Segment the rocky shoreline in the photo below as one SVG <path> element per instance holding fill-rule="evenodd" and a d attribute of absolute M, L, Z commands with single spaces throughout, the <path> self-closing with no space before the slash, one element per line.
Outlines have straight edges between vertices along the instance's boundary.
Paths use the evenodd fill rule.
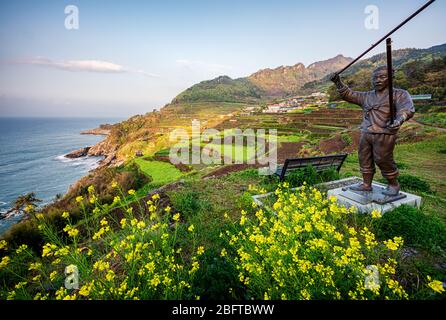
<path fill-rule="evenodd" d="M 105 139 L 95 145 L 91 146 L 84 147 L 73 151 L 65 155 L 66 158 L 73 159 L 91 156 L 99 157 L 103 157 L 103 159 L 99 161 L 99 165 L 97 168 L 101 168 L 111 166 L 117 166 L 122 164 L 122 161 L 117 161 L 116 154 L 116 147 L 112 145 Z M 81 134 L 100 135 L 107 136 L 109 135 L 114 125 L 106 124 L 102 124 L 97 128 L 86 130 L 79 133 Z"/>
<path fill-rule="evenodd" d="M 0 212 L 0 220 L 5 220 L 17 217 L 23 215 L 23 212 L 18 210 L 11 209 L 9 210 L 4 212 Z"/>

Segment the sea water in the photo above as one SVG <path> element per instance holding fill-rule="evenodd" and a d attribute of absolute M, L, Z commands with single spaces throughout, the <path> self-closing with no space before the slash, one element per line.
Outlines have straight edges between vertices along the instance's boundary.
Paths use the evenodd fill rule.
<path fill-rule="evenodd" d="M 97 127 L 101 124 L 118 122 L 122 119 L 50 118 L 0 118 L 0 212 L 6 212 L 18 196 L 31 192 L 35 192 L 37 198 L 42 200 L 41 205 L 50 203 L 57 194 L 64 194 L 72 184 L 97 166 L 101 157 L 86 157 L 75 159 L 68 159 L 63 156 L 74 150 L 87 146 L 91 146 L 102 140 L 105 136 L 81 135 L 81 131 Z M 12 218 L 0 220 L 0 235 L 6 231 L 13 224 L 20 220 L 22 216 L 18 215 Z"/>

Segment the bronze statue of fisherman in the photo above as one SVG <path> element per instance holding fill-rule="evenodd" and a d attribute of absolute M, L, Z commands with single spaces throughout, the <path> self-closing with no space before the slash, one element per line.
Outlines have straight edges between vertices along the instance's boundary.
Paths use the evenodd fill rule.
<path fill-rule="evenodd" d="M 366 92 L 360 92 L 351 90 L 348 86 L 343 83 L 338 74 L 334 74 L 331 79 L 336 85 L 338 92 L 344 100 L 361 106 L 363 110 L 363 121 L 360 128 L 361 132 L 358 154 L 359 158 L 360 170 L 363 176 L 363 183 L 349 188 L 355 191 L 360 191 L 367 192 L 372 191 L 372 183 L 375 172 L 375 163 L 380 169 L 383 177 L 387 179 L 388 185 L 383 194 L 387 196 L 395 196 L 399 194 L 400 188 L 397 178 L 399 174 L 393 155 L 398 130 L 403 123 L 413 117 L 415 110 L 410 94 L 405 90 L 393 88 L 393 97 L 395 114 L 395 118 L 392 124 L 389 100 L 389 85 L 388 68 L 384 66 L 377 68 L 373 73 L 372 80 L 374 90 Z"/>

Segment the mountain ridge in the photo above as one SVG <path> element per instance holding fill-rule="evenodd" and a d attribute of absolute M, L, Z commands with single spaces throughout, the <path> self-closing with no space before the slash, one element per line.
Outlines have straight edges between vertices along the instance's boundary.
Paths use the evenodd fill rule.
<path fill-rule="evenodd" d="M 299 62 L 291 66 L 282 65 L 275 68 L 265 68 L 245 77 L 234 79 L 224 75 L 211 80 L 203 81 L 187 89 L 175 97 L 171 103 L 175 104 L 193 102 L 253 102 L 261 100 L 269 100 L 294 95 L 304 95 L 316 91 L 327 90 L 330 84 L 328 78 L 330 74 L 339 70 L 354 59 L 339 54 L 334 57 L 312 63 L 306 67 L 303 63 Z M 446 56 L 446 43 L 422 49 L 416 48 L 406 48 L 393 51 L 394 67 L 397 68 L 411 60 L 416 60 L 429 55 Z M 386 53 L 378 53 L 369 58 L 360 60 L 345 72 L 345 76 L 353 74 L 362 69 L 369 69 L 380 64 L 385 64 Z"/>

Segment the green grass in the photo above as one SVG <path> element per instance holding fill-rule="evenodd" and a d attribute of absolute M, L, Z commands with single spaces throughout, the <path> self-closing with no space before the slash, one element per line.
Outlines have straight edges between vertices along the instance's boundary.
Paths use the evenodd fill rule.
<path fill-rule="evenodd" d="M 418 119 L 420 122 L 428 125 L 446 128 L 446 113 L 442 112 L 438 112 L 440 113 L 431 113 L 424 115 Z"/>
<path fill-rule="evenodd" d="M 251 158 L 253 158 L 249 156 L 254 156 L 255 158 L 255 152 L 256 150 L 254 146 L 244 146 L 234 145 L 234 142 L 231 146 L 231 152 L 233 161 L 238 160 L 243 160 L 243 163 Z M 207 146 L 207 147 L 217 151 L 218 152 L 223 155 L 226 155 L 223 144 L 215 144 L 209 143 L 211 144 L 203 144 L 203 146 Z"/>
<path fill-rule="evenodd" d="M 166 184 L 177 180 L 183 176 L 180 170 L 179 170 L 174 166 L 166 162 L 156 161 L 147 161 L 142 158 L 138 158 L 133 161 L 139 166 L 139 167 L 144 174 L 151 176 L 153 180 L 152 180 L 151 184 Z"/>
<path fill-rule="evenodd" d="M 280 135 L 277 137 L 277 141 L 280 142 L 301 142 L 308 138 L 306 134 L 296 134 L 294 135 Z"/>
<path fill-rule="evenodd" d="M 330 102 L 328 105 L 332 103 L 335 103 L 336 103 L 336 107 L 334 108 L 341 109 L 361 109 L 361 107 L 357 105 L 348 102 L 344 102 L 338 103 L 334 102 Z"/>

